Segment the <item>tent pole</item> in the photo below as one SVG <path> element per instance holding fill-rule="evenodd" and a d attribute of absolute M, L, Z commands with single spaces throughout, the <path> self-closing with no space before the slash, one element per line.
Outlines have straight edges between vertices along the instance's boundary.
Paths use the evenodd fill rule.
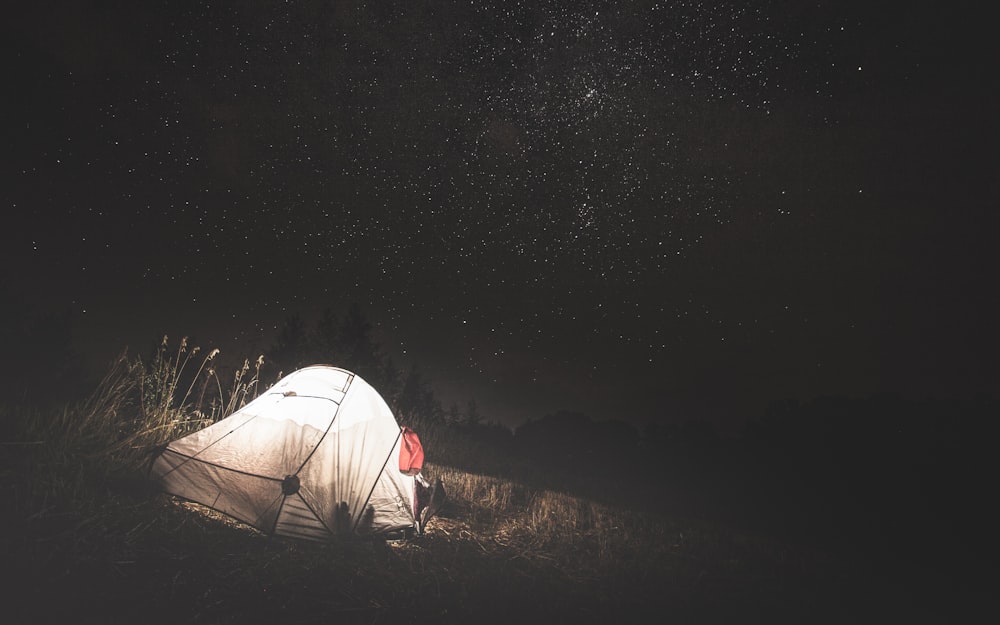
<path fill-rule="evenodd" d="M 380 477 L 384 473 L 386 466 L 391 458 L 394 450 L 395 450 L 401 439 L 402 433 L 402 429 L 401 427 L 393 446 L 391 447 L 388 455 L 383 463 L 382 467 L 373 483 L 368 495 L 360 508 L 352 528 L 352 534 L 356 531 L 358 523 L 363 516 L 363 510 L 368 504 Z"/>

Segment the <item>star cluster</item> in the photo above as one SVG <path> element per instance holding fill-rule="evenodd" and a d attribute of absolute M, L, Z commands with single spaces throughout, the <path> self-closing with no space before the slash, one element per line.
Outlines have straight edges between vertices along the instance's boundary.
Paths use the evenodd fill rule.
<path fill-rule="evenodd" d="M 775 2 L 750 5 L 694 1 L 542 2 L 300 2 L 279 4 L 157 3 L 114 11 L 76 7 L 53 16 L 25 9 L 13 21 L 23 27 L 13 72 L 22 98 L 14 130 L 9 207 L 28 218 L 28 235 L 11 243 L 45 275 L 59 276 L 60 286 L 40 296 L 49 305 L 71 305 L 112 328 L 123 315 L 174 328 L 187 322 L 239 347 L 265 343 L 285 317 L 360 302 L 391 353 L 422 362 L 449 395 L 477 396 L 507 422 L 575 402 L 604 411 L 633 380 L 643 405 L 620 408 L 650 415 L 666 393 L 699 397 L 716 377 L 736 375 L 768 351 L 793 360 L 767 375 L 799 380 L 803 360 L 818 368 L 824 356 L 788 351 L 818 325 L 848 344 L 862 319 L 854 308 L 832 320 L 819 308 L 829 301 L 817 281 L 837 273 L 836 245 L 824 234 L 872 207 L 865 170 L 848 156 L 861 148 L 867 121 L 853 103 L 871 88 L 866 67 L 877 67 L 871 20 L 848 7 Z M 6 289 L 25 293 L 33 279 L 11 272 Z M 511 407 L 499 402 L 515 388 L 534 404 Z M 904 78 L 919 70 L 916 59 L 905 59 Z"/>

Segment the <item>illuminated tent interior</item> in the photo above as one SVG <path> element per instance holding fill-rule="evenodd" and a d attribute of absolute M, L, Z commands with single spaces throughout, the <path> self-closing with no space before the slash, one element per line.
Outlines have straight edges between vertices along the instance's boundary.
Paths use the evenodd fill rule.
<path fill-rule="evenodd" d="M 411 430 L 399 426 L 384 399 L 366 381 L 347 370 L 318 364 L 295 371 L 229 417 L 170 443 L 152 464 L 152 476 L 166 492 L 207 506 L 270 534 L 323 541 L 336 535 L 368 535 L 421 530 L 417 496 L 419 461 L 414 469 L 408 451 L 419 442 Z"/>

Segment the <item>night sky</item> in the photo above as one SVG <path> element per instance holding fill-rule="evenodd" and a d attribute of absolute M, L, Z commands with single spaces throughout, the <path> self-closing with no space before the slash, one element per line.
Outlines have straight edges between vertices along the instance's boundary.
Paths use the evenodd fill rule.
<path fill-rule="evenodd" d="M 328 305 L 341 312 L 355 302 L 375 325 L 378 341 L 400 367 L 418 363 L 445 405 L 475 399 L 484 419 L 513 424 L 562 409 L 630 421 L 705 419 L 725 429 L 760 414 L 770 400 L 894 392 L 906 397 L 969 397 L 997 389 L 998 299 L 993 263 L 998 229 L 995 58 L 983 16 L 957 9 L 962 3 L 459 1 L 409 2 L 37 2 L 5 14 L 2 294 L 8 327 L 51 311 L 70 311 L 81 351 L 108 359 L 126 345 L 140 352 L 166 333 L 241 359 L 263 352 L 289 314 L 313 320 Z"/>

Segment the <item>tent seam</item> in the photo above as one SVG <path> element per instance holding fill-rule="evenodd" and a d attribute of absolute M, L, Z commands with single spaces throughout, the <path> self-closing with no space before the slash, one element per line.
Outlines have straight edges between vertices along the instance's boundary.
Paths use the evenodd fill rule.
<path fill-rule="evenodd" d="M 380 470 L 372 484 L 372 486 L 364 502 L 360 507 L 359 512 L 352 528 L 352 533 L 356 532 L 358 524 L 363 515 L 363 511 L 368 504 L 381 476 L 384 474 L 386 466 L 391 458 L 392 454 L 400 440 L 402 435 L 402 428 L 400 428 L 394 443 L 390 448 L 389 452 Z"/>

